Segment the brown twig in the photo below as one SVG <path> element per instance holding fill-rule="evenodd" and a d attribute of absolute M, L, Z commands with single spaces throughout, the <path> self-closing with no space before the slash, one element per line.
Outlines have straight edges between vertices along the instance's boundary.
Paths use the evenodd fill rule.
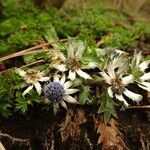
<path fill-rule="evenodd" d="M 21 67 L 19 68 L 23 68 L 27 67 L 40 63 L 44 62 L 43 58 L 42 60 L 35 61 L 31 63 L 24 65 Z M 10 68 L 6 70 L 0 72 L 2 74 L 3 74 L 9 71 L 15 67 L 11 68 Z"/>
<path fill-rule="evenodd" d="M 22 143 L 29 144 L 30 140 L 28 139 L 22 139 L 13 137 L 8 134 L 2 133 L 0 133 L 0 137 L 4 138 L 8 138 L 9 139 L 14 143 L 15 142 Z"/>
<path fill-rule="evenodd" d="M 137 109 L 135 108 L 142 109 L 148 109 L 146 108 L 150 109 L 150 105 L 146 105 L 142 106 L 128 106 L 127 109 L 135 109 L 133 108 Z"/>
<path fill-rule="evenodd" d="M 59 40 L 52 42 L 46 43 L 32 47 L 18 52 L 4 57 L 0 58 L 0 62 L 10 59 L 15 57 L 20 56 L 29 51 L 30 51 L 40 48 L 44 46 L 47 46 L 53 44 L 57 42 L 63 42 L 68 40 L 66 39 L 61 39 L 63 40 Z"/>
<path fill-rule="evenodd" d="M 40 63 L 44 62 L 43 58 L 42 60 L 39 60 L 28 64 L 24 65 L 21 67 L 19 68 L 23 68 L 27 67 Z"/>
<path fill-rule="evenodd" d="M 19 56 L 33 54 L 43 52 L 49 52 L 51 50 L 52 51 L 56 51 L 61 49 L 55 49 L 51 48 L 53 49 L 44 49 L 46 50 L 42 49 L 38 50 L 28 51 L 24 53 L 17 56 L 18 57 Z"/>
<path fill-rule="evenodd" d="M 20 56 L 25 55 L 36 54 L 34 53 L 47 52 L 51 50 L 52 49 L 43 50 L 45 49 L 41 50 L 37 50 L 29 51 L 23 54 L 19 55 Z"/>

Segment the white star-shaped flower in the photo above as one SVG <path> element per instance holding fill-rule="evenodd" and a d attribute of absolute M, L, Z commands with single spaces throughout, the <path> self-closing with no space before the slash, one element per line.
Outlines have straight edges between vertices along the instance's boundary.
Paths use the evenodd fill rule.
<path fill-rule="evenodd" d="M 17 68 L 16 71 L 22 78 L 23 76 L 23 78 L 25 82 L 25 83 L 28 87 L 23 93 L 22 95 L 25 96 L 28 92 L 29 94 L 29 91 L 33 89 L 34 86 L 36 90 L 39 95 L 40 95 L 42 91 L 42 86 L 41 88 L 40 82 L 45 82 L 49 80 L 51 78 L 49 77 L 45 77 L 45 76 L 44 72 L 35 71 L 35 70 L 30 71 L 26 72 L 23 70 L 19 68 Z"/>
<path fill-rule="evenodd" d="M 121 69 L 121 64 L 119 69 L 118 67 L 120 65 L 117 63 L 117 59 L 113 60 L 111 61 L 113 62 L 110 62 L 106 69 L 106 71 L 100 72 L 101 76 L 104 78 L 105 82 L 109 85 L 108 90 L 108 92 L 109 96 L 113 98 L 114 97 L 119 100 L 123 102 L 126 105 L 124 106 L 128 106 L 129 105 L 123 96 L 123 94 L 134 101 L 138 102 L 142 100 L 142 96 L 133 92 L 128 90 L 128 89 L 125 87 L 129 84 L 134 82 L 134 77 L 133 75 L 123 76 L 124 75 L 123 71 L 124 73 L 123 65 Z M 118 69 L 117 71 L 114 69 Z"/>
<path fill-rule="evenodd" d="M 137 80 L 138 84 L 138 86 L 144 89 L 144 90 L 148 90 L 146 91 L 150 92 L 150 81 L 149 83 L 150 79 L 150 72 L 146 73 L 145 72 L 145 71 L 148 67 L 150 63 L 150 60 L 142 61 L 142 57 L 141 52 L 139 54 L 135 55 L 136 67 L 137 71 L 141 71 L 142 73 L 141 77 L 140 75 L 138 82 Z"/>
<path fill-rule="evenodd" d="M 58 102 L 56 103 L 62 104 L 60 105 L 67 109 L 67 105 L 66 105 L 65 101 L 69 103 L 77 104 L 78 102 L 69 94 L 73 94 L 79 91 L 78 89 L 73 89 L 69 88 L 71 87 L 73 83 L 74 82 L 70 81 L 65 82 L 66 78 L 64 74 L 60 80 L 59 81 L 59 77 L 57 76 L 55 76 L 53 82 L 51 82 L 48 84 L 44 86 L 44 94 L 47 99 L 53 102 Z"/>
<path fill-rule="evenodd" d="M 76 75 L 77 74 L 81 77 L 85 79 L 92 79 L 91 76 L 86 73 L 87 72 L 82 71 L 83 68 L 88 69 L 95 68 L 96 66 L 97 65 L 91 62 L 90 61 L 88 65 L 87 65 L 82 68 L 82 64 L 81 61 L 83 53 L 86 48 L 86 44 L 84 43 L 79 46 L 77 50 L 73 47 L 73 44 L 71 39 L 69 39 L 68 44 L 67 55 L 68 57 L 67 58 L 63 55 L 65 54 L 59 53 L 59 56 L 63 62 L 63 64 L 56 64 L 52 66 L 57 69 L 58 69 L 58 70 L 63 72 L 69 70 L 69 74 L 68 78 L 73 81 L 74 79 L 75 81 Z"/>

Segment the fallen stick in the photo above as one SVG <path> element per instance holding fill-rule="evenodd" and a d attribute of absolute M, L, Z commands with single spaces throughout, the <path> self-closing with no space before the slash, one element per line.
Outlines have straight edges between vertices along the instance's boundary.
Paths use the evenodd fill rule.
<path fill-rule="evenodd" d="M 24 143 L 27 144 L 25 143 L 29 144 L 30 140 L 28 139 L 22 139 L 13 137 L 8 134 L 2 133 L 0 133 L 0 137 L 2 138 L 6 138 L 10 139 L 13 143 L 16 142 L 20 143 Z M 0 150 L 1 150 L 1 149 L 0 148 Z"/>
<path fill-rule="evenodd" d="M 146 105 L 142 106 L 128 106 L 127 109 L 132 109 L 136 108 L 141 109 L 146 109 L 144 108 L 148 109 L 146 108 L 150 109 L 150 105 Z"/>
<path fill-rule="evenodd" d="M 10 59 L 16 57 L 20 56 L 29 51 L 30 51 L 40 48 L 44 46 L 47 46 L 57 42 L 61 42 L 59 41 L 63 42 L 68 40 L 67 39 L 63 39 L 61 40 L 60 40 L 52 42 L 46 43 L 32 47 L 18 52 L 13 54 L 8 55 L 4 57 L 0 58 L 0 62 Z"/>
<path fill-rule="evenodd" d="M 27 67 L 40 63 L 44 62 L 43 58 L 42 60 L 40 60 L 33 62 L 30 63 L 22 66 L 19 68 L 23 68 Z M 11 67 L 13 68 L 10 68 L 6 70 L 0 72 L 0 74 L 3 74 L 15 68 L 16 67 Z"/>

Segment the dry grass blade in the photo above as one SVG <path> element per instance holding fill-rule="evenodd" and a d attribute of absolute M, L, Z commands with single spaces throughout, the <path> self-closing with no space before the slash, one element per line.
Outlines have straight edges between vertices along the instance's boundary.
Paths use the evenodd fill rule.
<path fill-rule="evenodd" d="M 101 144 L 103 150 L 110 150 L 112 149 L 123 150 L 127 149 L 125 145 L 125 144 L 122 139 L 122 135 L 119 131 L 117 127 L 117 122 L 113 119 L 111 119 L 108 124 L 104 124 L 103 122 L 99 122 L 99 123 L 97 131 L 99 134 L 100 132 L 100 136 L 98 140 L 98 144 Z"/>
<path fill-rule="evenodd" d="M 39 61 L 35 61 L 25 65 L 24 65 L 19 68 L 23 68 L 36 65 L 36 64 L 43 63 L 45 61 L 43 60 L 37 60 Z M 12 69 L 14 69 L 14 67 L 12 68 L 10 68 L 6 70 L 0 72 L 2 74 L 6 73 Z"/>
<path fill-rule="evenodd" d="M 135 109 L 133 108 L 137 109 L 135 108 L 142 109 L 148 109 L 146 108 L 150 109 L 150 105 L 146 105 L 144 106 L 128 106 L 127 110 L 128 109 Z"/>
<path fill-rule="evenodd" d="M 30 51 L 41 48 L 41 47 L 50 45 L 57 42 L 63 42 L 67 41 L 67 39 L 64 39 L 60 40 L 52 42 L 42 44 L 29 48 L 18 52 L 4 57 L 0 58 L 0 62 L 10 59 L 16 57 L 21 56 Z"/>

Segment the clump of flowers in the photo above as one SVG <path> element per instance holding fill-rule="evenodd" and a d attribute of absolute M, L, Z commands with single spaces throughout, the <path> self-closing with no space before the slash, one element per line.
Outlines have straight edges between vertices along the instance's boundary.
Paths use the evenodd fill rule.
<path fill-rule="evenodd" d="M 105 82 L 109 85 L 108 89 L 108 93 L 110 97 L 115 98 L 121 101 L 127 106 L 129 105 L 125 99 L 123 95 L 123 94 L 134 101 L 138 102 L 137 103 L 142 100 L 142 96 L 131 91 L 127 89 L 128 84 L 133 83 L 134 81 L 134 76 L 132 74 L 128 75 L 125 75 L 124 69 L 125 67 L 122 63 L 120 58 L 114 58 L 114 60 L 110 61 L 108 65 L 107 66 L 105 71 L 100 72 L 101 76 L 104 78 Z"/>
<path fill-rule="evenodd" d="M 82 43 L 76 50 L 74 47 L 73 43 L 71 39 L 69 39 L 68 44 L 67 53 L 67 57 L 65 57 L 63 53 L 59 53 L 59 56 L 63 62 L 62 64 L 56 64 L 52 66 L 60 71 L 65 72 L 65 71 L 69 71 L 69 74 L 68 78 L 73 81 L 74 80 L 76 79 L 76 74 L 77 74 L 81 77 L 85 79 L 92 79 L 90 75 L 83 71 L 82 70 L 83 65 L 81 61 L 82 60 L 82 56 L 86 48 L 86 44 L 84 43 Z M 88 63 L 86 67 L 84 64 L 84 68 L 90 68 L 88 69 L 93 68 L 97 66 L 93 63 Z"/>
<path fill-rule="evenodd" d="M 67 106 L 65 102 L 77 104 L 78 102 L 69 94 L 73 94 L 79 91 L 78 89 L 71 89 L 70 87 L 72 86 L 73 82 L 69 81 L 65 82 L 66 78 L 64 74 L 60 80 L 59 81 L 59 77 L 57 76 L 55 76 L 53 82 L 51 82 L 48 84 L 44 86 L 44 94 L 47 99 L 53 102 L 57 102 L 58 103 L 62 106 L 67 109 Z"/>
<path fill-rule="evenodd" d="M 66 102 L 73 104 L 96 104 L 100 103 L 100 108 L 99 106 L 98 112 L 104 114 L 104 121 L 106 122 L 110 119 L 111 115 L 116 116 L 114 101 L 116 99 L 122 102 L 126 108 L 130 106 L 128 100 L 130 99 L 138 104 L 142 100 L 143 96 L 139 93 L 129 89 L 129 85 L 131 86 L 137 84 L 141 88 L 145 90 L 150 91 L 150 72 L 147 72 L 150 64 L 150 60 L 143 61 L 141 53 L 135 54 L 133 58 L 129 58 L 127 53 L 121 51 L 114 48 L 110 48 L 100 49 L 99 48 L 93 49 L 88 48 L 84 42 L 77 44 L 80 46 L 75 45 L 71 39 L 68 39 L 68 48 L 65 48 L 66 52 L 55 51 L 56 55 L 60 57 L 55 60 L 57 61 L 51 61 L 51 65 L 43 65 L 47 72 L 48 76 L 43 72 L 45 71 L 29 70 L 25 71 L 21 69 L 16 69 L 16 72 L 21 76 L 24 81 L 24 87 L 27 87 L 23 93 L 17 92 L 16 96 L 20 96 L 17 101 L 17 108 L 24 110 L 27 109 L 27 105 L 32 104 L 31 99 L 35 101 L 40 98 L 41 94 L 41 99 L 44 98 L 45 102 L 49 102 L 54 105 L 54 109 L 59 104 L 67 110 L 67 106 Z M 23 98 L 28 92 L 33 89 L 37 92 L 32 92 L 26 96 L 27 101 Z M 94 74 L 91 78 L 91 74 L 87 73 L 87 69 L 93 69 L 92 72 Z M 62 76 L 58 75 L 59 70 L 62 72 Z M 93 79 L 89 81 L 80 79 L 82 78 L 87 79 Z M 45 84 L 41 85 L 41 82 L 48 82 Z M 93 55 L 89 56 L 92 50 Z M 95 91 L 92 89 L 96 89 Z"/>
<path fill-rule="evenodd" d="M 24 96 L 28 93 L 33 89 L 34 86 L 36 90 L 39 95 L 41 95 L 42 89 L 40 82 L 45 82 L 49 80 L 50 78 L 51 77 L 46 77 L 44 72 L 37 71 L 35 70 L 31 70 L 27 71 L 27 72 L 19 68 L 15 70 L 17 71 L 16 72 L 23 78 L 25 82 L 25 86 L 28 86 L 26 90 L 24 91 L 22 95 Z"/>

